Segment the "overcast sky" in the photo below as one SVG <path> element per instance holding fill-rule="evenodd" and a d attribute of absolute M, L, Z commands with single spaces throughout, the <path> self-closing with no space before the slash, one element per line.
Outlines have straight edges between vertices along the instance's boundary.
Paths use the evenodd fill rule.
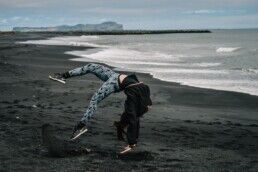
<path fill-rule="evenodd" d="M 223 28 L 258 28 L 258 0 L 44 0 L 0 0 L 0 30 L 9 30 L 16 26 L 53 26 L 65 24 L 72 25 L 80 23 L 84 24 L 89 23 L 100 23 L 106 21 L 114 21 L 123 24 L 125 29 L 174 29 Z"/>

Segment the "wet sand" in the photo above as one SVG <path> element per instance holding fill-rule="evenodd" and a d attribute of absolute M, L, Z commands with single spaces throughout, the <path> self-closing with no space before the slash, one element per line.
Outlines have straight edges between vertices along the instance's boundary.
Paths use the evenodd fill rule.
<path fill-rule="evenodd" d="M 258 97 L 245 94 L 183 86 L 179 84 L 164 82 L 153 78 L 147 74 L 137 74 L 141 80 L 150 86 L 153 103 L 152 110 L 141 119 L 141 127 L 139 144 L 135 150 L 127 156 L 117 156 L 116 152 L 126 143 L 116 140 L 116 131 L 112 125 L 114 120 L 119 120 L 119 114 L 123 112 L 123 105 L 125 98 L 124 92 L 113 94 L 100 103 L 97 111 L 89 126 L 89 132 L 81 137 L 77 144 L 90 148 L 92 152 L 86 154 L 61 158 L 52 157 L 46 152 L 42 142 L 41 128 L 43 124 L 48 123 L 53 125 L 59 137 L 64 138 L 69 138 L 75 123 L 80 119 L 86 108 L 91 97 L 102 83 L 93 75 L 89 75 L 70 79 L 65 85 L 50 81 L 47 76 L 52 73 L 64 71 L 87 64 L 83 62 L 68 61 L 74 56 L 64 54 L 65 51 L 87 49 L 83 47 L 34 45 L 15 44 L 15 41 L 23 41 L 33 39 L 39 39 L 58 35 L 30 33 L 32 34 L 9 34 L 0 35 L 0 134 L 0 171 L 142 171 L 257 171 L 258 165 Z"/>

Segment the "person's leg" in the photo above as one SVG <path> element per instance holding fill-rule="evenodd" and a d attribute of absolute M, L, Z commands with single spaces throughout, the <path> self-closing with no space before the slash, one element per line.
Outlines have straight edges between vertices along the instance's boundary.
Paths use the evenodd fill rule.
<path fill-rule="evenodd" d="M 69 77 L 79 76 L 84 75 L 90 73 L 94 74 L 95 75 L 100 79 L 105 82 L 106 81 L 112 76 L 116 73 L 115 72 L 109 68 L 102 65 L 97 64 L 93 63 L 90 63 L 82 67 L 79 67 L 75 69 L 68 71 L 69 75 Z"/>
<path fill-rule="evenodd" d="M 85 125 L 92 116 L 95 112 L 97 108 L 97 104 L 105 98 L 109 96 L 111 93 L 116 92 L 119 90 L 118 79 L 119 74 L 114 73 L 104 84 L 103 82 L 103 84 L 99 90 L 95 93 L 91 99 L 91 100 L 85 114 L 83 116 L 81 120 Z"/>
<path fill-rule="evenodd" d="M 137 127 L 137 133 L 136 137 L 137 141 L 138 141 L 140 130 L 140 118 L 138 118 Z"/>
<path fill-rule="evenodd" d="M 81 135 L 87 131 L 87 126 L 86 126 L 88 121 L 92 116 L 95 112 L 97 108 L 97 104 L 102 100 L 111 94 L 111 93 L 120 91 L 119 88 L 118 80 L 119 74 L 115 73 L 105 82 L 104 82 L 100 89 L 95 93 L 91 99 L 90 103 L 86 111 L 86 112 L 81 119 L 75 126 L 71 138 L 73 140 L 77 138 Z"/>

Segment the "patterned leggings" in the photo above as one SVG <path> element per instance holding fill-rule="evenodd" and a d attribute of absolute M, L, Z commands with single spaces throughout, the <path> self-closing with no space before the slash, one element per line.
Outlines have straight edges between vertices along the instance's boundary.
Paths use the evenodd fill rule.
<path fill-rule="evenodd" d="M 104 82 L 102 86 L 99 89 L 92 97 L 88 107 L 86 111 L 81 120 L 85 125 L 92 116 L 96 110 L 97 108 L 97 104 L 102 100 L 110 95 L 111 93 L 115 92 L 119 92 L 119 85 L 118 80 L 119 74 L 108 68 L 104 66 L 98 64 L 90 63 L 85 66 L 74 69 L 69 71 L 69 73 L 71 77 L 84 75 L 90 73 L 94 74 L 100 79 Z"/>

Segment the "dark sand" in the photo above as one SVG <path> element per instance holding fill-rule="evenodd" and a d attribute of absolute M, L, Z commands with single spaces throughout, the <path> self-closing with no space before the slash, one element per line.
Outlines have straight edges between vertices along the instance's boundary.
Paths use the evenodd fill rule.
<path fill-rule="evenodd" d="M 112 125 L 114 120 L 119 119 L 119 115 L 123 110 L 123 103 L 125 99 L 123 92 L 112 95 L 101 102 L 96 113 L 89 126 L 89 132 L 81 137 L 78 144 L 93 149 L 91 153 L 78 156 L 69 156 L 62 158 L 53 157 L 48 154 L 42 144 L 41 126 L 46 123 L 53 125 L 60 138 L 69 138 L 75 123 L 80 119 L 86 108 L 91 97 L 102 83 L 93 75 L 89 75 L 70 79 L 65 85 L 50 81 L 47 76 L 51 73 L 64 71 L 87 63 L 68 61 L 73 56 L 62 54 L 66 51 L 87 48 L 62 46 L 28 45 L 15 44 L 15 41 L 19 41 L 31 39 L 41 39 L 51 35 L 30 34 L 0 35 L 0 142 L 0 171 L 148 171 L 257 171 L 258 167 L 258 97 L 239 93 L 220 91 L 183 86 L 176 83 L 169 83 L 157 80 L 146 74 L 138 74 L 139 79 L 150 85 L 153 104 L 152 110 L 141 121 L 140 141 L 135 151 L 127 156 L 117 156 L 117 152 L 125 143 L 116 140 L 116 131 Z"/>
<path fill-rule="evenodd" d="M 69 138 L 59 137 L 59 135 L 60 134 L 56 133 L 56 129 L 50 124 L 44 124 L 42 127 L 42 143 L 43 145 L 46 149 L 46 155 L 48 155 L 52 157 L 61 157 L 76 156 L 80 155 L 87 154 L 90 152 L 90 149 L 86 148 L 86 145 L 82 145 L 78 142 L 78 138 L 77 140 L 70 140 Z"/>

